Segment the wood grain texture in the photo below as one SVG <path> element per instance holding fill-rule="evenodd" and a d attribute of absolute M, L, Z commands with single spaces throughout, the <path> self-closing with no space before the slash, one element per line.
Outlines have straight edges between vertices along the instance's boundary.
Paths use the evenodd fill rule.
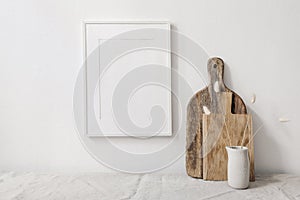
<path fill-rule="evenodd" d="M 243 114 L 231 114 L 232 92 L 224 92 L 216 94 L 220 100 L 220 111 L 222 112 L 217 114 L 213 113 L 209 115 L 203 115 L 203 140 L 202 144 L 203 152 L 203 180 L 227 180 L 227 163 L 228 159 L 227 154 L 225 147 L 228 146 L 247 146 L 249 150 L 250 166 L 250 180 L 253 182 L 255 178 L 254 173 L 254 152 L 252 136 L 252 119 L 251 115 Z"/>
<path fill-rule="evenodd" d="M 231 113 L 236 114 L 247 114 L 247 110 L 245 105 L 241 98 L 233 91 L 226 87 L 223 80 L 224 68 L 224 63 L 222 59 L 214 57 L 208 60 L 207 68 L 210 79 L 209 85 L 205 88 L 196 93 L 191 99 L 188 105 L 187 110 L 186 138 L 186 171 L 189 176 L 196 178 L 203 178 L 203 153 L 202 149 L 203 131 L 202 123 L 204 111 L 204 106 L 213 113 L 220 113 L 219 108 L 219 99 L 215 97 L 217 96 L 216 93 L 220 92 L 232 92 L 232 98 Z M 217 92 L 214 89 L 214 85 L 218 80 L 219 91 Z"/>

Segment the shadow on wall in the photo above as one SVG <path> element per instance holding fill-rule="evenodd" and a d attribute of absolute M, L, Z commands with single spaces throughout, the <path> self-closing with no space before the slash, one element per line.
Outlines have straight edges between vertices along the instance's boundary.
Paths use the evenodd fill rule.
<path fill-rule="evenodd" d="M 264 124 L 263 122 L 257 113 L 253 110 L 249 108 L 248 107 L 248 112 L 252 114 L 253 118 L 253 129 L 254 137 L 255 163 L 256 173 L 259 174 L 263 174 L 261 173 L 267 174 L 272 173 L 275 171 L 279 173 L 284 173 L 284 171 L 278 171 L 278 165 L 282 165 L 283 161 L 282 156 L 279 150 L 279 146 L 274 139 L 267 134 L 266 133 L 270 132 Z M 273 163 L 273 168 L 270 168 L 270 163 Z"/>

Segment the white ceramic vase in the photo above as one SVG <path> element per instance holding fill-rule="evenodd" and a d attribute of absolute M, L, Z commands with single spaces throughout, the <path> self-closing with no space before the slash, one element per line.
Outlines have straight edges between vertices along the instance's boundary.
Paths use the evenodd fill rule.
<path fill-rule="evenodd" d="M 244 189 L 248 188 L 249 184 L 249 176 L 250 170 L 249 163 L 248 148 L 243 146 L 227 146 L 226 148 L 228 156 L 228 165 L 227 169 L 228 183 L 232 188 L 239 189 Z"/>

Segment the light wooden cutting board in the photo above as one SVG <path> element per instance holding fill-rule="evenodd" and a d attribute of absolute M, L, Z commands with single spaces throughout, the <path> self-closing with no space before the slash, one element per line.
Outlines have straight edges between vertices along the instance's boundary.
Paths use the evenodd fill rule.
<path fill-rule="evenodd" d="M 252 131 L 252 119 L 251 115 L 245 114 L 231 114 L 232 96 L 232 92 L 223 92 L 217 94 L 218 98 L 221 104 L 220 106 L 221 114 L 216 114 L 212 113 L 208 115 L 204 114 L 203 117 L 203 138 L 202 142 L 203 154 L 203 180 L 227 180 L 227 163 L 228 159 L 227 154 L 225 147 L 228 146 L 247 146 L 249 151 L 250 167 L 250 180 L 254 180 L 254 153 Z"/>

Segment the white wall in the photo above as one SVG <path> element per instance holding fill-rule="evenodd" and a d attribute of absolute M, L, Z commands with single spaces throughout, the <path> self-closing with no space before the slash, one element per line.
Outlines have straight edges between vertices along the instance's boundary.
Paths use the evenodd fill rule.
<path fill-rule="evenodd" d="M 13 0 L 2 2 L 0 9 L 0 89 L 1 93 L 0 104 L 0 170 L 25 170 L 77 172 L 82 171 L 111 171 L 96 162 L 82 147 L 76 133 L 73 120 L 72 105 L 73 89 L 77 74 L 82 62 L 82 20 L 169 20 L 177 30 L 189 36 L 204 47 L 211 56 L 217 55 L 223 58 L 227 65 L 226 76 L 227 84 L 242 96 L 255 116 L 254 120 L 256 129 L 261 123 L 265 125 L 255 139 L 255 154 L 256 168 L 258 172 L 284 172 L 300 174 L 300 161 L 299 157 L 300 147 L 300 118 L 297 114 L 300 110 L 300 91 L 298 87 L 299 63 L 297 57 L 300 51 L 300 2 L 296 0 L 254 0 L 250 1 L 232 0 L 225 1 L 205 0 L 176 1 L 172 0 L 106 0 L 75 0 L 47 0 L 43 1 L 33 0 Z M 185 172 L 184 157 L 163 171 Z M 287 123 L 279 123 L 278 118 L 283 116 L 292 119 Z M 249 104 L 252 93 L 257 95 L 257 102 L 253 105 Z"/>

